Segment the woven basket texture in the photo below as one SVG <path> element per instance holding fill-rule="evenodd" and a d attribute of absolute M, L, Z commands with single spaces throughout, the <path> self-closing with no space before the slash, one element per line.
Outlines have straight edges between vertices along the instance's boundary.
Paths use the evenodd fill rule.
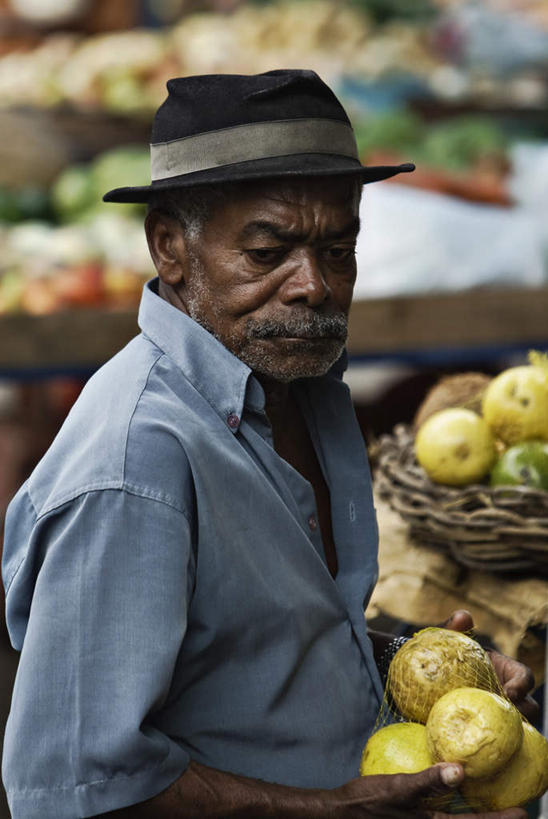
<path fill-rule="evenodd" d="M 382 436 L 375 447 L 374 458 L 375 491 L 409 524 L 411 537 L 419 543 L 446 551 L 458 562 L 470 568 L 499 572 L 523 573 L 548 576 L 548 492 L 528 487 L 492 487 L 481 484 L 472 484 L 459 488 L 444 486 L 431 481 L 416 461 L 414 453 L 414 434 L 409 426 L 397 425 L 392 434 Z"/>

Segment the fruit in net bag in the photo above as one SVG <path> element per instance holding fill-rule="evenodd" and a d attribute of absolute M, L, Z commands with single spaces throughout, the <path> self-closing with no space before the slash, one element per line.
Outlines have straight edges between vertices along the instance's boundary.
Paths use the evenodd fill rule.
<path fill-rule="evenodd" d="M 491 468 L 497 456 L 495 442 L 492 432 L 484 420 L 472 410 L 460 408 L 448 408 L 434 413 L 423 423 L 417 433 L 415 441 L 415 452 L 417 460 L 432 480 L 439 483 L 456 486 L 463 485 L 481 480 Z"/>
<path fill-rule="evenodd" d="M 407 722 L 388 724 L 381 728 L 369 738 L 362 755 L 360 770 L 361 776 L 380 774 L 416 773 L 429 767 L 434 764 L 427 746 L 426 729 L 422 724 Z"/>
<path fill-rule="evenodd" d="M 390 665 L 387 685 L 389 694 L 400 713 L 408 720 L 425 723 L 431 708 L 440 697 L 454 688 L 470 686 L 496 691 L 500 688 L 493 666 L 486 652 L 475 640 L 463 633 L 447 629 L 431 627 L 420 630 L 397 651 Z"/>
<path fill-rule="evenodd" d="M 500 773 L 491 778 L 465 780 L 461 788 L 462 794 L 472 809 L 487 811 L 500 811 L 513 807 L 524 805 L 542 796 L 548 787 L 548 740 L 531 725 L 523 722 L 523 741 L 520 747 Z"/>
<path fill-rule="evenodd" d="M 505 698 L 492 692 L 471 687 L 456 688 L 442 696 L 433 706 L 429 714 L 426 727 L 428 749 L 435 761 L 458 762 L 464 767 L 465 777 L 473 779 L 493 776 L 503 768 L 523 742 L 523 730 L 521 716 L 515 707 Z"/>

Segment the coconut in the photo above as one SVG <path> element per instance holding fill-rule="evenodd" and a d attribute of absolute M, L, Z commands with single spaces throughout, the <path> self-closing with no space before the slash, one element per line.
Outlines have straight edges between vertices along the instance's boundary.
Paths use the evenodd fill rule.
<path fill-rule="evenodd" d="M 454 407 L 460 407 L 472 410 L 481 415 L 481 401 L 486 388 L 492 379 L 488 375 L 477 372 L 467 372 L 443 377 L 429 390 L 418 409 L 413 422 L 416 431 L 426 419 L 439 410 Z"/>
<path fill-rule="evenodd" d="M 452 690 L 439 699 L 432 707 L 426 724 L 427 742 L 429 751 L 435 761 L 459 762 L 463 767 L 466 777 L 473 779 L 493 776 L 501 770 L 521 745 L 523 737 L 522 717 L 509 700 L 492 692 L 470 687 L 464 687 Z"/>
<path fill-rule="evenodd" d="M 359 773 L 363 776 L 379 774 L 416 773 L 429 767 L 434 764 L 427 747 L 426 730 L 425 726 L 417 723 L 404 722 L 387 725 L 380 729 L 370 737 L 363 751 Z"/>
<path fill-rule="evenodd" d="M 471 808 L 484 811 L 502 811 L 508 808 L 524 805 L 533 800 L 541 797 L 548 787 L 548 741 L 531 724 L 523 722 L 523 743 L 507 764 L 496 776 L 486 779 L 473 779 L 465 780 L 461 788 L 461 792 Z"/>
<path fill-rule="evenodd" d="M 460 632 L 442 628 L 429 627 L 421 630 L 399 649 L 390 665 L 387 685 L 389 694 L 400 713 L 409 720 L 425 724 L 431 708 L 439 698 L 454 688 L 470 686 L 496 691 L 500 688 L 494 669 L 486 652 L 474 639 Z"/>

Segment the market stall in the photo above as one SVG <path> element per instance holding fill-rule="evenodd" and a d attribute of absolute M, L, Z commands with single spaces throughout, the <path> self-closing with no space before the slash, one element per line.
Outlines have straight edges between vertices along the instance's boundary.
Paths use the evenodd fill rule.
<path fill-rule="evenodd" d="M 5 2 L 0 7 L 0 124 L 4 137 L 0 154 L 0 378 L 7 398 L 0 397 L 8 432 L 23 403 L 34 408 L 27 416 L 34 427 L 51 402 L 51 377 L 74 378 L 49 418 L 49 436 L 89 375 L 137 333 L 136 312 L 143 283 L 154 274 L 142 230 L 143 208 L 102 204 L 102 192 L 119 185 L 149 183 L 148 138 L 152 113 L 165 96 L 165 81 L 172 76 L 223 71 L 249 73 L 290 66 L 316 69 L 344 100 L 356 130 L 361 159 L 379 164 L 414 160 L 418 170 L 408 178 L 366 190 L 362 205 L 363 229 L 357 249 L 358 275 L 349 333 L 350 381 L 360 368 L 402 365 L 416 372 L 499 364 L 524 358 L 529 348 L 548 350 L 548 132 L 547 101 L 548 7 L 546 3 L 436 2 L 285 0 L 278 2 L 166 2 L 119 3 L 74 3 L 73 16 L 58 22 L 33 19 L 24 2 Z M 467 606 L 473 611 L 478 628 L 503 650 L 533 665 L 539 681 L 544 674 L 548 581 L 534 576 L 515 578 L 461 568 L 454 560 L 413 540 L 403 519 L 378 499 L 382 569 L 369 616 L 386 615 L 405 625 L 440 621 L 452 607 Z M 23 479 L 43 441 L 24 457 L 14 481 Z M 401 405 L 401 420 L 412 415 L 415 406 Z"/>

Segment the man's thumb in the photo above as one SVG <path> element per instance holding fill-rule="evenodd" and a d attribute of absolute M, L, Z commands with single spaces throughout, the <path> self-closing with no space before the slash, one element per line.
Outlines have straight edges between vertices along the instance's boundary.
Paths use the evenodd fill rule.
<path fill-rule="evenodd" d="M 418 773 L 405 776 L 406 782 L 399 794 L 411 800 L 424 797 L 444 794 L 448 793 L 460 785 L 464 778 L 464 772 L 461 765 L 454 763 L 439 763 Z M 407 789 L 406 797 L 402 792 Z"/>

